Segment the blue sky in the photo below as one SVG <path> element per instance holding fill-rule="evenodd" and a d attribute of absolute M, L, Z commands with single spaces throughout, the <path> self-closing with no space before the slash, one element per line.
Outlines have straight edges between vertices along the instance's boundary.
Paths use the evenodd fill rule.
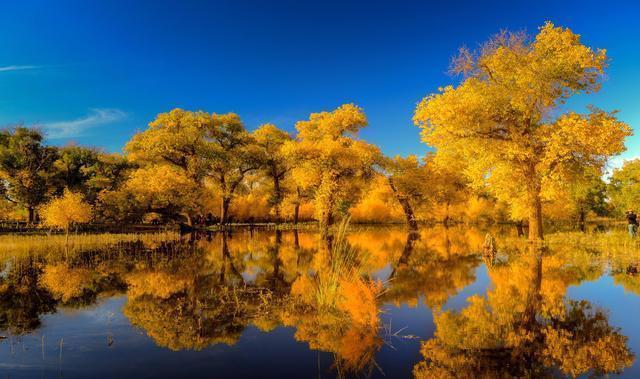
<path fill-rule="evenodd" d="M 51 143 L 61 145 L 73 141 L 117 152 L 136 131 L 143 130 L 156 114 L 176 107 L 220 113 L 237 112 L 250 130 L 267 121 L 292 132 L 295 121 L 307 118 L 310 113 L 330 109 L 350 101 L 364 108 L 370 124 L 361 134 L 364 139 L 379 145 L 386 154 L 423 154 L 427 148 L 419 142 L 419 131 L 410 121 L 417 101 L 441 86 L 457 81 L 446 73 L 450 59 L 462 44 L 473 48 L 501 29 L 525 30 L 533 34 L 546 20 L 574 29 L 589 46 L 606 48 L 612 61 L 601 93 L 572 100 L 568 107 L 582 112 L 588 103 L 609 110 L 620 109 L 619 116 L 640 133 L 640 5 L 630 1 L 536 1 L 472 2 L 382 1 L 139 1 L 3 0 L 0 15 L 0 127 L 19 123 L 43 127 Z M 640 155 L 640 136 L 630 138 L 625 158 Z"/>

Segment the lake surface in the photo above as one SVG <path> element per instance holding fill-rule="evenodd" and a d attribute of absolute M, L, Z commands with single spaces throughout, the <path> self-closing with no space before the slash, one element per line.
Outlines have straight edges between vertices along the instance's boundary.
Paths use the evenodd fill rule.
<path fill-rule="evenodd" d="M 0 265 L 0 378 L 317 378 L 538 377 L 605 376 L 640 377 L 640 367 L 634 354 L 640 350 L 640 276 L 633 272 L 640 256 L 613 250 L 556 246 L 541 250 L 517 240 L 514 230 L 491 230 L 497 241 L 495 253 L 482 250 L 487 231 L 465 228 L 425 228 L 416 239 L 400 227 L 355 228 L 345 238 L 356 256 L 358 276 L 380 287 L 373 311 L 364 299 L 344 305 L 354 320 L 365 319 L 361 324 L 298 304 L 297 296 L 314 298 L 300 278 L 315 279 L 327 266 L 331 253 L 313 232 L 237 231 L 230 235 L 213 234 L 162 243 L 127 242 L 104 249 L 76 251 L 57 257 L 45 254 L 5 254 Z"/>

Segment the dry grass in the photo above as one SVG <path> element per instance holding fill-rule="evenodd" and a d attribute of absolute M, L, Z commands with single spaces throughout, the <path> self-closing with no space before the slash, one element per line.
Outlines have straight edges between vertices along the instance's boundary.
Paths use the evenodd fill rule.
<path fill-rule="evenodd" d="M 157 233 L 115 233 L 85 234 L 71 235 L 67 246 L 65 235 L 18 235 L 14 234 L 0 235 L 0 259 L 15 258 L 32 256 L 55 257 L 74 252 L 103 249 L 123 243 L 134 242 L 140 241 L 146 244 L 154 244 L 166 241 L 179 239 L 179 234 L 175 232 L 161 232 Z"/>

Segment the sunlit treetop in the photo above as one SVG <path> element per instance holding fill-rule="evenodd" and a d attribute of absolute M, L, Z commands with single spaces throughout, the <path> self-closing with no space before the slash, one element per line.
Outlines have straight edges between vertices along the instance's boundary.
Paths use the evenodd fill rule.
<path fill-rule="evenodd" d="M 296 140 L 286 143 L 283 149 L 286 156 L 296 164 L 292 174 L 300 188 L 311 188 L 314 192 L 316 218 L 320 220 L 321 230 L 326 231 L 326 226 L 332 223 L 333 216 L 339 205 L 355 203 L 357 195 L 361 189 L 361 179 L 368 179 L 373 173 L 373 167 L 381 162 L 382 156 L 378 147 L 355 138 L 358 131 L 367 124 L 367 119 L 362 109 L 352 104 L 345 104 L 330 112 L 312 113 L 308 120 L 300 121 L 296 124 L 298 135 Z"/>
<path fill-rule="evenodd" d="M 533 39 L 522 33 L 503 32 L 492 38 L 477 51 L 461 50 L 459 56 L 453 60 L 453 72 L 464 75 L 458 86 L 450 85 L 423 99 L 415 110 L 414 121 L 422 130 L 422 141 L 436 148 L 438 160 L 457 164 L 463 162 L 466 173 L 477 187 L 487 187 L 498 197 L 523 210 L 525 218 L 527 213 L 536 226 L 540 224 L 534 217 L 549 186 L 563 185 L 583 169 L 602 168 L 608 157 L 624 150 L 624 138 L 632 133 L 630 127 L 617 119 L 615 113 L 592 108 L 588 114 L 571 113 L 559 114 L 556 108 L 574 94 L 596 92 L 600 87 L 600 80 L 608 63 L 605 50 L 594 50 L 582 44 L 580 36 L 567 29 L 546 22 Z"/>
<path fill-rule="evenodd" d="M 347 134 L 355 135 L 359 130 L 367 125 L 367 119 L 362 109 L 354 104 L 345 104 L 331 112 L 327 112 L 311 113 L 309 120 L 296 122 L 296 128 L 300 140 L 320 141 L 333 140 L 337 140 Z"/>

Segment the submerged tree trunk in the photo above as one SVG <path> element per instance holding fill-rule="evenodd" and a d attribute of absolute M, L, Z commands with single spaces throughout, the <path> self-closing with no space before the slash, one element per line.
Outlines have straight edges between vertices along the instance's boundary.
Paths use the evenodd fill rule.
<path fill-rule="evenodd" d="M 409 260 L 414 248 L 415 241 L 419 240 L 420 236 L 418 233 L 410 231 L 407 235 L 406 242 L 402 254 L 397 262 L 394 266 L 388 280 L 392 280 L 397 276 L 397 272 L 407 267 Z"/>
<path fill-rule="evenodd" d="M 221 205 L 220 218 L 220 225 L 223 226 L 227 224 L 229 215 L 229 208 L 231 201 L 231 199 L 227 197 L 223 197 Z"/>
<path fill-rule="evenodd" d="M 409 227 L 410 232 L 414 232 L 418 230 L 418 227 L 414 212 L 408 198 L 400 193 L 394 183 L 392 178 L 389 176 L 388 181 L 390 186 L 396 198 L 402 207 Z"/>
<path fill-rule="evenodd" d="M 542 269 L 542 253 L 539 246 L 530 245 L 529 250 L 529 256 L 535 260 L 531 266 L 531 275 L 528 279 L 530 286 L 523 300 L 525 303 L 525 307 L 520 321 L 523 328 L 530 332 L 536 331 L 536 315 L 540 309 L 541 299 Z"/>
<path fill-rule="evenodd" d="M 299 237 L 298 230 L 296 229 L 293 230 L 294 236 L 294 246 L 297 250 L 300 246 L 299 241 Z M 299 253 L 298 256 L 299 258 Z"/>
<path fill-rule="evenodd" d="M 300 204 L 298 203 L 297 202 L 294 206 L 293 220 L 293 224 L 296 225 L 298 224 L 299 218 L 299 214 Z"/>

